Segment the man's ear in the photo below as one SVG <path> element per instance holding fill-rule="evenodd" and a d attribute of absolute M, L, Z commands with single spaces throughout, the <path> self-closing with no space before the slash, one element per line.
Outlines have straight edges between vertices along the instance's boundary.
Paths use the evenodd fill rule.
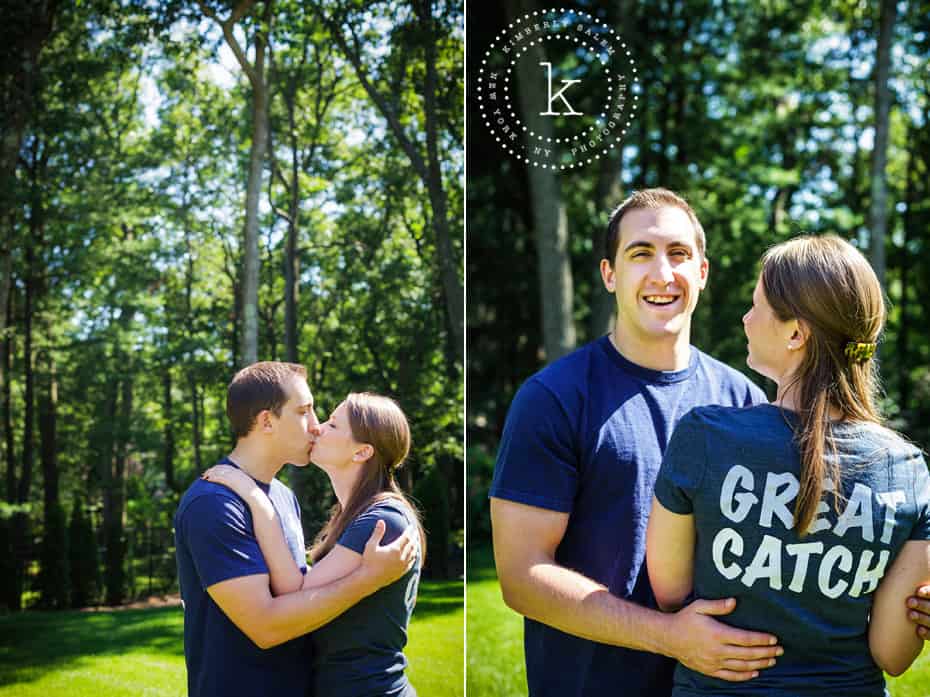
<path fill-rule="evenodd" d="M 708 277 L 709 269 L 709 261 L 706 256 L 702 256 L 700 270 L 700 279 L 699 286 L 700 290 L 704 290 L 706 286 Z"/>
<path fill-rule="evenodd" d="M 607 291 L 613 294 L 615 291 L 615 282 L 616 284 L 615 272 L 611 264 L 608 259 L 604 258 L 600 261 L 600 271 L 603 283 Z"/>
<path fill-rule="evenodd" d="M 262 431 L 268 433 L 272 432 L 274 428 L 274 424 L 273 413 L 269 410 L 262 410 L 257 417 L 257 422 Z"/>

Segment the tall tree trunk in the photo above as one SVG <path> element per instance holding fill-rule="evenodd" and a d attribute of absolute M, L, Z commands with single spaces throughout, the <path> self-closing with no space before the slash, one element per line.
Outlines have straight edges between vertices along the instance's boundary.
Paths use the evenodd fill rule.
<path fill-rule="evenodd" d="M 192 418 L 192 440 L 194 452 L 194 458 L 195 472 L 200 473 L 203 471 L 203 467 L 201 450 L 202 440 L 202 412 L 199 386 L 193 374 L 189 374 L 189 381 L 192 392 L 191 400 Z"/>
<path fill-rule="evenodd" d="M 258 205 L 261 192 L 263 168 L 268 144 L 268 98 L 269 88 L 265 71 L 267 39 L 264 31 L 271 27 L 273 0 L 265 0 L 262 20 L 263 28 L 256 29 L 254 39 L 254 64 L 250 63 L 234 34 L 234 26 L 255 5 L 255 0 L 242 0 L 236 6 L 227 20 L 217 19 L 215 12 L 201 1 L 200 5 L 204 14 L 218 22 L 222 30 L 226 41 L 249 80 L 252 90 L 252 136 L 246 200 L 246 217 L 244 233 L 242 291 L 241 307 L 242 311 L 242 332 L 240 336 L 240 365 L 247 365 L 258 361 L 258 293 L 260 270 L 260 260 L 258 242 Z"/>
<path fill-rule="evenodd" d="M 42 392 L 39 409 L 40 455 L 43 478 L 43 498 L 46 514 L 54 507 L 60 504 L 59 491 L 59 473 L 57 455 L 58 450 L 57 437 L 57 413 L 58 387 L 54 357 L 43 351 L 42 360 L 44 367 L 42 378 Z"/>
<path fill-rule="evenodd" d="M 166 365 L 163 369 L 162 376 L 163 399 L 162 406 L 164 423 L 163 438 L 163 469 L 168 490 L 175 493 L 180 493 L 180 488 L 175 476 L 175 448 L 172 390 L 172 377 L 170 367 Z"/>
<path fill-rule="evenodd" d="M 23 356 L 24 376 L 24 413 L 21 470 L 17 485 L 16 502 L 23 503 L 28 502 L 34 461 L 35 382 L 33 348 L 33 335 L 35 288 L 34 270 L 35 264 L 35 253 L 33 239 L 26 242 L 26 267 L 24 283 L 24 306 L 23 310 L 24 340 Z"/>
<path fill-rule="evenodd" d="M 896 358 L 899 368 L 899 403 L 901 411 L 908 411 L 911 393 L 910 370 L 912 366 L 909 358 L 910 316 L 909 299 L 911 256 L 909 245 L 914 224 L 915 189 L 915 154 L 913 146 L 908 152 L 906 176 L 905 211 L 903 217 L 903 238 L 900 268 L 900 276 L 901 296 L 898 303 L 900 321 L 897 342 Z M 918 135 L 912 126 L 908 131 L 907 143 L 915 144 Z"/>
<path fill-rule="evenodd" d="M 11 332 L 2 338 L 3 348 L 3 365 L 4 373 L 7 377 L 2 386 L 4 439 L 5 447 L 6 473 L 6 500 L 10 503 L 14 503 L 16 499 L 16 464 L 15 439 L 11 413 L 11 366 L 13 345 Z M 7 301 L 6 309 L 7 317 L 11 316 L 12 294 Z"/>
<path fill-rule="evenodd" d="M 572 311 L 573 285 L 565 205 L 562 199 L 558 175 L 548 169 L 527 165 L 537 260 L 539 300 L 542 319 L 542 333 L 546 361 L 553 361 L 575 348 L 576 338 Z M 536 133 L 543 141 L 554 136 L 552 120 L 541 116 L 533 106 L 531 86 L 540 82 L 539 65 L 547 60 L 541 43 L 528 47 L 525 58 L 517 63 L 518 93 L 522 120 L 528 130 Z M 507 11 L 511 20 L 536 9 L 535 0 L 507 0 Z"/>
<path fill-rule="evenodd" d="M 41 593 L 43 605 L 64 609 L 69 606 L 70 584 L 69 557 L 67 547 L 67 524 L 59 493 L 59 480 L 57 430 L 57 413 L 58 387 L 55 362 L 50 352 L 42 352 L 40 363 L 42 367 L 42 387 L 39 411 L 40 451 L 43 474 L 43 534 L 40 564 Z"/>
<path fill-rule="evenodd" d="M 293 83 L 289 86 L 290 92 L 287 101 L 291 158 L 290 179 L 288 186 L 288 215 L 284 265 L 285 275 L 285 354 L 287 362 L 298 363 L 297 344 L 298 343 L 297 318 L 299 295 L 299 260 L 297 240 L 298 235 L 300 183 L 299 147 L 296 134 L 294 94 L 296 87 Z"/>
<path fill-rule="evenodd" d="M 616 304 L 614 296 L 605 289 L 600 273 L 600 260 L 605 257 L 606 237 L 606 224 L 596 226 L 592 242 L 593 250 L 591 261 L 591 296 L 590 303 L 591 313 L 588 325 L 589 338 L 593 339 L 609 331 Z M 620 172 L 622 157 L 622 149 L 618 149 L 618 155 L 610 154 L 600 159 L 600 167 L 596 189 L 596 199 L 599 203 L 599 208 L 606 216 L 620 204 L 623 194 Z"/>
<path fill-rule="evenodd" d="M 7 335 L 7 331 L 11 323 L 10 311 L 11 307 L 12 269 L 12 235 L 14 223 L 11 216 L 10 224 L 6 229 L 6 239 L 0 260 L 0 394 L 2 398 L 4 427 L 11 429 L 11 424 L 8 381 L 10 377 L 9 372 L 9 360 L 10 342 Z M 9 437 L 4 437 L 0 458 L 7 466 L 7 494 L 8 500 L 12 501 L 14 484 L 10 483 L 10 477 L 15 476 L 15 471 L 13 467 L 12 448 Z M 8 430 L 4 432 L 8 436 L 12 433 Z"/>
<path fill-rule="evenodd" d="M 109 464 L 110 473 L 109 485 L 105 491 L 104 523 L 106 546 L 105 568 L 106 584 L 106 602 L 110 605 L 119 605 L 125 600 L 125 541 L 124 526 L 125 504 L 125 469 L 130 437 L 129 430 L 131 420 L 133 388 L 131 371 L 125 370 L 117 388 L 114 392 L 114 418 L 112 422 L 116 428 L 112 458 Z"/>
<path fill-rule="evenodd" d="M 5 5 L 0 23 L 0 121 L 3 125 L 0 141 L 0 215 L 5 213 L 9 205 L 9 195 L 24 131 L 33 108 L 41 51 L 51 37 L 60 0 L 35 0 Z"/>
<path fill-rule="evenodd" d="M 874 93 L 875 135 L 871 163 L 871 202 L 869 215 L 870 247 L 871 262 L 884 289 L 886 268 L 885 253 L 885 241 L 887 225 L 887 187 L 886 172 L 889 126 L 889 115 L 891 95 L 888 83 L 893 32 L 897 9 L 896 0 L 882 0 L 874 79 Z"/>

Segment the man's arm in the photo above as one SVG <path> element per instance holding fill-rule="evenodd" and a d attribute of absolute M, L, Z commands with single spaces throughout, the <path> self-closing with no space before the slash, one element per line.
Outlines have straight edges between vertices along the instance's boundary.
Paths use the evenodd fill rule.
<path fill-rule="evenodd" d="M 378 547 L 385 530 L 384 522 L 379 521 L 366 546 L 360 566 L 346 576 L 326 585 L 275 597 L 270 594 L 268 574 L 257 574 L 229 579 L 210 586 L 206 590 L 228 618 L 260 648 L 270 648 L 319 628 L 327 623 L 368 595 L 401 577 L 415 560 L 414 530 L 409 529 L 390 545 Z"/>
<path fill-rule="evenodd" d="M 774 657 L 783 653 L 774 636 L 728 627 L 709 616 L 729 614 L 735 607 L 735 600 L 696 601 L 675 614 L 666 614 L 639 606 L 612 595 L 606 587 L 555 562 L 555 552 L 565 533 L 569 515 L 491 497 L 491 512 L 495 560 L 505 603 L 519 613 L 568 633 L 591 640 L 671 656 L 696 671 L 729 681 L 744 681 L 756 676 L 758 670 L 774 664 Z"/>
<path fill-rule="evenodd" d="M 918 588 L 907 600 L 908 618 L 917 628 L 917 633 L 922 639 L 926 640 L 930 639 L 930 585 L 925 585 Z"/>

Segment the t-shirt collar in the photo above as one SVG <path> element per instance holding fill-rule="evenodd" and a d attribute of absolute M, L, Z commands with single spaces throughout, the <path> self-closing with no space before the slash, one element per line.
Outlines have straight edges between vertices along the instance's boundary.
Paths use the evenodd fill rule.
<path fill-rule="evenodd" d="M 626 358 L 613 346 L 608 335 L 604 335 L 598 340 L 602 349 L 616 366 L 625 372 L 645 382 L 655 384 L 670 384 L 680 382 L 692 377 L 697 368 L 698 352 L 694 346 L 690 346 L 689 364 L 686 368 L 675 371 L 664 371 L 647 368 L 632 362 Z"/>
<path fill-rule="evenodd" d="M 225 456 L 216 464 L 224 464 L 232 466 L 248 474 L 240 467 L 227 456 Z M 268 495 L 271 487 L 269 482 L 268 484 L 254 478 L 249 475 L 262 490 Z"/>

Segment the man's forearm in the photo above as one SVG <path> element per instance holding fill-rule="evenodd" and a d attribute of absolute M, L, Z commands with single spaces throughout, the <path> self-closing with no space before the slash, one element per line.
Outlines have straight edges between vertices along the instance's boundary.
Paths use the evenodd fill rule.
<path fill-rule="evenodd" d="M 328 623 L 377 589 L 360 568 L 346 576 L 329 584 L 274 597 L 268 596 L 255 620 L 259 624 L 254 633 L 261 639 L 255 642 L 262 648 L 269 648 L 310 632 Z"/>
<path fill-rule="evenodd" d="M 670 625 L 670 618 L 657 611 L 646 608 L 612 595 L 606 587 L 579 573 L 550 562 L 540 562 L 530 566 L 525 575 L 502 583 L 505 600 L 510 607 L 521 614 L 570 634 L 594 641 L 671 656 L 664 640 Z"/>

